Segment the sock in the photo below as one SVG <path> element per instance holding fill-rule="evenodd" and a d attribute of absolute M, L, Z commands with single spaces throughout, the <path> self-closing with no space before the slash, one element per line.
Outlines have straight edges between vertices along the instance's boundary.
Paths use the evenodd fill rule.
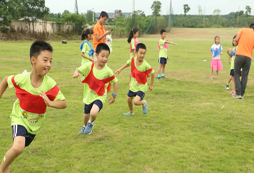
<path fill-rule="evenodd" d="M 158 77 L 160 77 L 160 74 L 158 74 Z"/>
<path fill-rule="evenodd" d="M 164 73 L 162 73 L 162 76 L 164 76 Z"/>

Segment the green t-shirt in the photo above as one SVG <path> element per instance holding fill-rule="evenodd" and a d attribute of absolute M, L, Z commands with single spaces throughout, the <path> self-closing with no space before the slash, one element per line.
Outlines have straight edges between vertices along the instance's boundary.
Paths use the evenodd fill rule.
<path fill-rule="evenodd" d="M 105 92 L 103 96 L 101 96 L 97 95 L 95 91 L 89 88 L 88 84 L 86 82 L 84 85 L 83 98 L 83 102 L 86 104 L 90 104 L 94 101 L 97 100 L 101 100 L 103 104 L 105 102 L 107 95 L 107 88 L 109 83 L 105 84 Z M 100 80 L 113 76 L 113 72 L 106 64 L 105 67 L 103 69 L 99 70 L 97 70 L 94 64 L 93 70 L 93 74 L 95 77 L 96 78 Z M 89 72 L 90 74 L 92 62 L 89 62 L 83 65 L 78 68 L 79 72 L 84 75 L 84 77 L 88 76 Z M 110 83 L 115 83 L 119 80 L 115 77 Z"/>
<path fill-rule="evenodd" d="M 85 56 L 90 57 L 92 58 L 93 57 L 88 54 L 88 53 L 91 49 L 87 43 L 84 43 L 83 46 L 82 52 L 84 52 Z M 92 62 L 91 61 L 83 57 L 82 56 L 82 60 L 81 65 L 82 65 L 88 62 Z"/>
<path fill-rule="evenodd" d="M 159 45 L 161 48 L 159 51 L 159 58 L 164 57 L 162 58 L 167 58 L 167 49 L 164 47 L 162 46 L 164 45 L 166 41 L 161 39 L 159 41 Z"/>
<path fill-rule="evenodd" d="M 144 84 L 138 83 L 135 78 L 132 77 L 131 79 L 130 90 L 133 92 L 141 91 L 145 93 L 147 91 L 148 87 L 148 82 L 147 82 Z M 140 66 L 136 66 L 136 63 L 137 57 L 134 57 L 134 62 L 136 69 L 142 72 L 149 70 L 151 67 L 144 59 L 142 63 Z M 131 66 L 131 57 L 127 62 L 127 64 Z M 154 72 L 154 71 L 153 69 L 149 75 L 153 74 Z"/>
<path fill-rule="evenodd" d="M 235 69 L 234 68 L 235 54 L 232 52 L 230 53 L 233 54 L 234 54 L 231 58 L 231 69 Z M 237 47 L 235 47 L 234 50 L 235 52 L 237 49 Z"/>
<path fill-rule="evenodd" d="M 134 39 L 132 39 L 130 45 L 131 43 L 131 49 L 134 50 L 134 51 L 130 53 L 130 58 L 134 57 L 135 46 L 135 42 Z"/>
<path fill-rule="evenodd" d="M 40 129 L 45 119 L 45 114 L 38 114 L 26 111 L 21 108 L 19 103 L 19 99 L 18 99 L 14 102 L 12 112 L 10 116 L 11 120 L 11 125 L 21 125 L 25 127 L 29 134 L 36 134 Z M 42 89 L 45 93 L 46 92 L 51 89 L 56 85 L 56 83 L 53 79 L 46 75 L 44 78 L 42 83 L 40 87 L 36 88 L 34 88 L 31 84 L 30 77 L 30 73 L 26 73 L 28 74 L 20 74 L 16 75 L 14 79 L 16 84 L 17 85 L 22 89 L 27 91 L 31 94 L 36 95 L 41 95 L 39 94 Z M 63 94 L 59 91 L 55 99 L 53 100 L 56 101 L 65 100 L 65 98 Z M 9 89 L 14 87 L 14 86 L 11 80 L 13 76 L 9 76 L 7 80 Z"/>

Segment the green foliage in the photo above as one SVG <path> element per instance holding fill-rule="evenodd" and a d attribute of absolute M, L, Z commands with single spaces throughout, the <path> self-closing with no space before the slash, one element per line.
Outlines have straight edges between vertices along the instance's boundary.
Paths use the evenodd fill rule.
<path fill-rule="evenodd" d="M 251 7 L 250 6 L 246 6 L 245 10 L 246 9 L 245 15 L 246 13 L 246 16 L 249 16 L 251 13 Z"/>
<path fill-rule="evenodd" d="M 95 21 L 95 13 L 93 11 L 89 10 L 88 10 L 86 14 L 86 17 L 88 22 L 92 22 Z"/>
<path fill-rule="evenodd" d="M 75 32 L 76 30 L 78 34 L 82 34 L 80 33 L 82 32 L 84 28 L 83 25 L 87 23 L 87 21 L 84 15 L 80 14 L 72 13 L 63 13 L 61 17 L 62 17 L 64 23 L 65 22 L 69 24 L 74 25 L 75 25 Z"/>
<path fill-rule="evenodd" d="M 189 11 L 191 9 L 188 4 L 184 4 L 183 6 L 184 10 L 184 14 L 186 15 Z"/>
<path fill-rule="evenodd" d="M 161 2 L 156 0 L 155 0 L 151 6 L 152 12 L 154 13 L 151 13 L 155 16 L 156 15 L 157 16 L 161 15 L 159 14 L 161 11 Z"/>
<path fill-rule="evenodd" d="M 4 0 L 0 0 L 0 17 L 3 18 L 3 21 L 0 21 L 0 27 L 1 31 L 3 31 L 6 29 L 1 27 L 2 26 L 10 26 L 11 22 L 10 18 L 10 14 L 7 7 L 8 7 L 8 1 Z"/>

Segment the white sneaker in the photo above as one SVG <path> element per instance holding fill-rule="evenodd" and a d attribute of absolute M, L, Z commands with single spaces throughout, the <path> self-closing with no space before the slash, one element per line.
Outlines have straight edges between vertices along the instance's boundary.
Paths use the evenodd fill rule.
<path fill-rule="evenodd" d="M 232 97 L 235 98 L 241 99 L 244 98 L 240 95 L 232 94 Z"/>

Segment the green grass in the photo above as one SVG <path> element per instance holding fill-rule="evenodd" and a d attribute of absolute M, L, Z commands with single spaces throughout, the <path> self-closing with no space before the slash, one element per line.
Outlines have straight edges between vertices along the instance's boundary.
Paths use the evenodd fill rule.
<path fill-rule="evenodd" d="M 168 33 L 167 38 L 177 43 L 177 46 L 170 45 L 168 50 L 169 60 L 166 69 L 166 80 L 155 80 L 153 92 L 148 91 L 145 97 L 149 105 L 149 111 L 147 115 L 142 114 L 141 107 L 134 106 L 135 116 L 123 116 L 122 113 L 128 111 L 127 98 L 130 68 L 125 70 L 118 76 L 119 86 L 116 102 L 110 105 L 106 102 L 95 123 L 92 135 L 76 135 L 82 126 L 83 118 L 83 109 L 82 96 L 83 86 L 79 79 L 72 79 L 73 71 L 81 64 L 81 58 L 79 48 L 81 41 L 68 41 L 67 45 L 55 41 L 51 43 L 54 49 L 52 70 L 48 73 L 57 83 L 66 98 L 68 106 L 65 110 L 48 109 L 45 123 L 33 142 L 11 165 L 11 172 L 61 172 L 65 173 L 96 172 L 180 172 L 254 172 L 254 158 L 253 154 L 254 148 L 253 107 L 254 89 L 253 74 L 251 68 L 245 98 L 241 100 L 232 98 L 224 88 L 226 82 L 229 77 L 230 66 L 227 61 L 226 49 L 232 47 L 231 40 L 238 29 L 210 29 L 173 29 L 171 33 Z M 25 69 L 31 70 L 29 59 L 29 48 L 32 42 L 28 41 L 17 41 L 15 42 L 0 42 L 0 80 L 9 75 L 20 73 Z M 1 108 L 0 113 L 0 145 L 0 158 L 12 145 L 12 139 L 9 115 L 16 97 L 13 89 L 8 89 L 0 101 Z M 209 80 L 210 68 L 210 56 L 209 51 L 215 35 L 220 35 L 223 48 L 222 62 L 224 69 L 219 72 L 219 79 Z M 129 46 L 126 39 L 113 39 L 113 51 L 107 64 L 114 71 L 121 67 L 129 57 Z M 157 43 L 159 39 L 159 35 L 139 37 L 139 40 L 147 45 L 146 61 L 154 68 L 157 76 L 158 62 L 158 50 Z"/>

